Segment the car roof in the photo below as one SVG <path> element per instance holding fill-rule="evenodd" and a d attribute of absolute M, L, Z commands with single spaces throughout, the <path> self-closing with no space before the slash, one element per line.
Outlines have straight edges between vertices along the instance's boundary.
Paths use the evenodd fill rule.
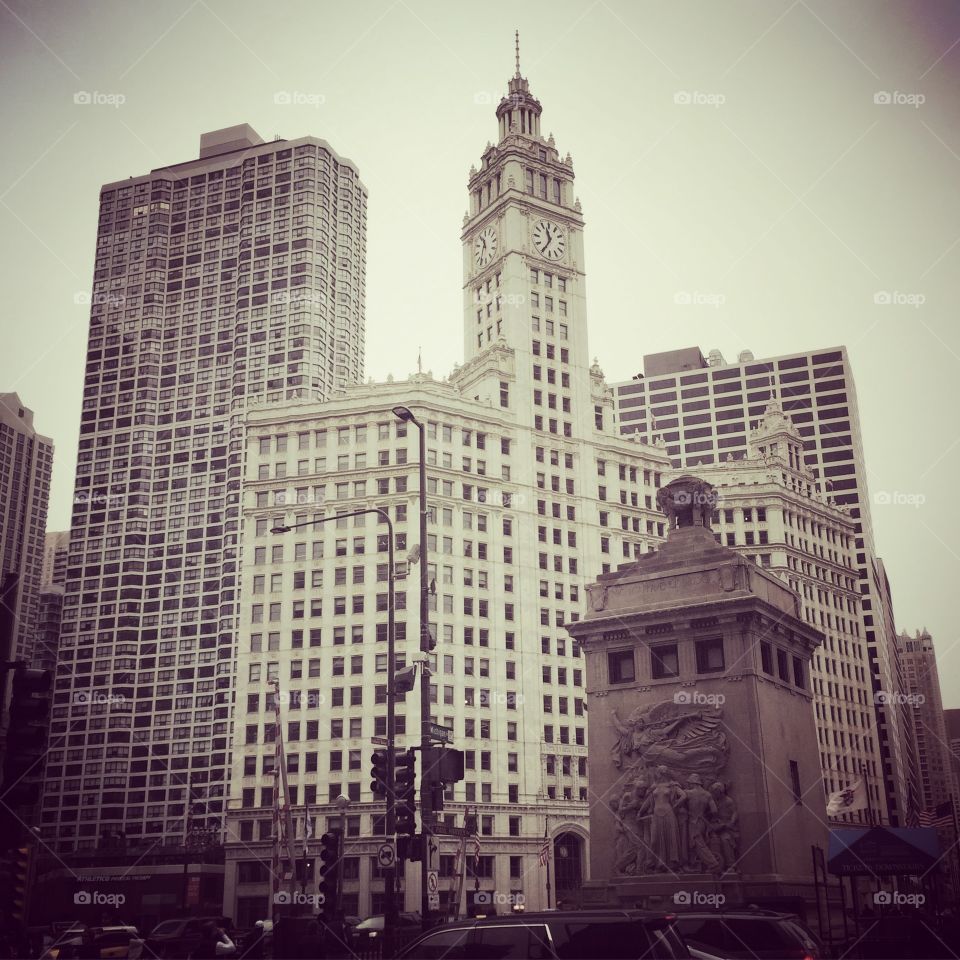
<path fill-rule="evenodd" d="M 675 919 L 694 918 L 722 918 L 782 920 L 800 921 L 799 915 L 794 913 L 765 910 L 735 909 L 725 909 L 721 907 L 716 909 L 697 911 L 678 910 L 675 915 Z"/>
<path fill-rule="evenodd" d="M 493 914 L 482 917 L 468 918 L 443 924 L 441 928 L 450 928 L 456 926 L 464 926 L 500 924 L 518 924 L 536 922 L 542 923 L 614 920 L 625 920 L 647 922 L 662 922 L 675 917 L 673 913 L 625 908 L 609 908 L 572 911 L 531 911 L 507 914 Z"/>

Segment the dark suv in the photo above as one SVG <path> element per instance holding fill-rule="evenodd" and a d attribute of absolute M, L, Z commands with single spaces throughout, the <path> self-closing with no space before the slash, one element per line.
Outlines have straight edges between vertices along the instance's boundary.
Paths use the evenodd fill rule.
<path fill-rule="evenodd" d="M 519 960 L 640 960 L 672 960 L 690 957 L 686 947 L 672 927 L 672 915 L 654 914 L 636 910 L 607 909 L 603 910 L 534 912 L 451 922 L 429 931 L 403 949 L 398 955 L 398 960 Z"/>
<path fill-rule="evenodd" d="M 822 947 L 796 914 L 754 909 L 678 912 L 674 924 L 688 946 L 692 957 L 704 960 L 804 960 L 818 960 L 823 957 Z"/>

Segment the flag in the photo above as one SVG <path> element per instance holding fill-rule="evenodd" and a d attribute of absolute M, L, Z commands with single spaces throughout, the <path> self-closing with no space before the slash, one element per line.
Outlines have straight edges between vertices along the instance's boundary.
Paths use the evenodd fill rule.
<path fill-rule="evenodd" d="M 826 809 L 827 816 L 832 817 L 862 809 L 868 809 L 868 801 L 865 781 L 860 776 L 848 788 L 836 792 L 830 795 Z"/>
<path fill-rule="evenodd" d="M 937 805 L 934 810 L 929 810 L 925 809 L 920 811 L 917 817 L 920 827 L 937 827 L 944 828 L 953 825 L 953 804 L 952 800 L 949 800 Z"/>
<path fill-rule="evenodd" d="M 314 835 L 314 824 L 308 804 L 305 808 L 303 818 L 303 829 L 302 834 L 304 845 L 304 853 L 306 854 L 308 841 L 312 839 Z"/>
<path fill-rule="evenodd" d="M 473 844 L 473 862 L 474 872 L 478 868 L 481 851 L 481 845 L 479 833 L 475 832 L 472 838 Z"/>
<path fill-rule="evenodd" d="M 549 862 L 550 842 L 545 829 L 545 833 L 539 853 L 539 861 L 541 866 L 547 866 Z"/>

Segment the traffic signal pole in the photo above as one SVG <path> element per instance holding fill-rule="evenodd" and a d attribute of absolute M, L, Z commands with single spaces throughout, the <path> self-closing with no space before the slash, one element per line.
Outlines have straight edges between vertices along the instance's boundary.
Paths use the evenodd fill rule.
<path fill-rule="evenodd" d="M 416 425 L 419 435 L 419 527 L 420 549 L 420 649 L 426 656 L 421 668 L 420 685 L 420 709 L 421 731 L 420 741 L 421 761 L 421 778 L 420 803 L 422 843 L 421 856 L 421 916 L 425 927 L 430 910 L 428 886 L 428 878 L 431 868 L 431 836 L 427 821 L 432 813 L 432 780 L 427 761 L 431 745 L 430 728 L 430 678 L 428 666 L 431 649 L 431 639 L 429 623 L 428 587 L 429 579 L 427 556 L 427 509 L 425 425 L 415 418 L 411 421 Z"/>

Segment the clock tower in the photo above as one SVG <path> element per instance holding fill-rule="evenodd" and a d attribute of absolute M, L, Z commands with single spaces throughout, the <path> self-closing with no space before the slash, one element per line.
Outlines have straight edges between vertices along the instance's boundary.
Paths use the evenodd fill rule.
<path fill-rule="evenodd" d="M 462 225 L 465 361 L 475 372 L 470 386 L 491 398 L 515 392 L 509 399 L 519 424 L 572 439 L 587 439 L 593 428 L 586 316 L 582 215 L 575 196 L 573 164 L 569 154 L 561 158 L 552 136 L 541 135 L 541 105 L 531 92 L 528 80 L 521 76 L 517 43 L 516 71 L 496 109 L 500 139 L 484 149 L 479 169 L 471 168 L 469 179 L 470 206 Z M 494 384 L 495 370 L 481 359 L 488 350 L 495 353 L 506 346 L 513 355 L 513 378 Z M 486 378 L 478 368 L 488 367 Z"/>

